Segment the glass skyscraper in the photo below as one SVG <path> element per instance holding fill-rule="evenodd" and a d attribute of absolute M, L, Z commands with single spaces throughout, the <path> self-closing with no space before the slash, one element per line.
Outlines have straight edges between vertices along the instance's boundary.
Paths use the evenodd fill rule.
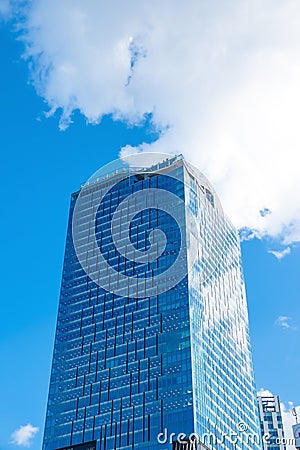
<path fill-rule="evenodd" d="M 247 307 L 238 234 L 224 214 L 215 192 L 203 175 L 180 156 L 166 158 L 154 164 L 143 155 L 138 157 L 138 164 L 134 164 L 132 158 L 105 168 L 92 177 L 78 193 L 72 194 L 47 410 L 43 450 L 72 449 L 84 450 L 141 449 L 150 450 L 184 448 L 184 440 L 194 434 L 194 443 L 199 441 L 210 449 L 260 449 L 260 428 L 249 338 Z"/>

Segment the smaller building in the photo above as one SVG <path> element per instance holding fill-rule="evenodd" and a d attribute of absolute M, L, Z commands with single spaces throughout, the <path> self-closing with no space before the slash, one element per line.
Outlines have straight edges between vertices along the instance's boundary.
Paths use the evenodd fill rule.
<path fill-rule="evenodd" d="M 286 448 L 284 438 L 284 434 L 282 418 L 280 405 L 279 396 L 259 396 L 258 399 L 259 412 L 260 418 L 263 447 L 264 450 L 285 450 Z"/>
<path fill-rule="evenodd" d="M 295 447 L 298 449 L 300 449 L 300 423 L 295 423 L 297 424 L 293 425 L 293 433 L 295 440 Z"/>
<path fill-rule="evenodd" d="M 199 442 L 195 439 L 184 439 L 177 441 L 173 441 L 172 450 L 210 450 L 206 445 L 201 442 Z"/>
<path fill-rule="evenodd" d="M 188 439 L 184 439 L 186 440 L 174 441 L 173 440 L 172 450 L 197 450 L 198 446 L 196 441 L 192 441 Z"/>

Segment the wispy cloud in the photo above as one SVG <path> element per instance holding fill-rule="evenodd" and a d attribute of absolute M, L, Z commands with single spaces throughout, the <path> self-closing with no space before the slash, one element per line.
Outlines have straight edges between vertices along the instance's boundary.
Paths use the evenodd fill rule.
<path fill-rule="evenodd" d="M 297 331 L 298 329 L 298 328 L 294 323 L 293 325 L 293 320 L 291 317 L 283 315 L 281 315 L 276 319 L 275 324 L 280 327 L 284 329 L 288 329 L 293 331 Z"/>
<path fill-rule="evenodd" d="M 287 247 L 282 250 L 278 251 L 273 250 L 269 250 L 268 253 L 272 254 L 279 260 L 283 259 L 285 256 L 290 254 L 291 252 L 291 248 L 289 247 Z"/>
<path fill-rule="evenodd" d="M 36 435 L 39 431 L 39 428 L 37 427 L 32 426 L 31 424 L 28 424 L 24 426 L 21 426 L 16 430 L 12 433 L 12 442 L 18 446 L 29 447 L 31 446 L 32 440 Z"/>

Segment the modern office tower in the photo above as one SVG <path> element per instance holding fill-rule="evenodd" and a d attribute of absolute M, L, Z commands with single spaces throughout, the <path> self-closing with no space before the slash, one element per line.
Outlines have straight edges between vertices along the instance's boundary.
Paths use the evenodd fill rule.
<path fill-rule="evenodd" d="M 260 415 L 261 431 L 262 436 L 266 437 L 262 439 L 264 450 L 285 450 L 284 439 L 284 434 L 280 404 L 278 396 L 258 396 L 259 414 Z"/>
<path fill-rule="evenodd" d="M 204 176 L 178 155 L 154 164 L 149 162 L 149 155 L 139 155 L 102 169 L 71 198 L 71 202 L 49 394 L 43 445 L 43 450 L 71 449 L 78 450 L 144 449 L 149 450 L 184 448 L 182 442 L 193 433 L 200 447 L 212 449 L 260 449 L 260 428 L 249 338 L 247 307 L 238 234 L 223 212 L 216 194 Z"/>

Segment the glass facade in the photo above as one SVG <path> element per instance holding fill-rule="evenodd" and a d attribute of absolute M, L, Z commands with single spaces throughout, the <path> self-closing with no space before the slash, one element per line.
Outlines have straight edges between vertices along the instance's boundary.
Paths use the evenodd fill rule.
<path fill-rule="evenodd" d="M 261 433 L 264 438 L 263 441 L 264 442 L 263 446 L 264 450 L 284 450 L 286 449 L 283 426 L 280 404 L 278 396 L 259 396 L 258 400 L 260 419 L 261 429 Z"/>
<path fill-rule="evenodd" d="M 259 449 L 260 430 L 249 340 L 247 309 L 238 234 L 224 214 L 218 199 L 208 181 L 181 157 L 175 157 L 144 171 L 124 176 L 115 171 L 84 186 L 81 191 L 72 195 L 46 419 L 43 450 L 80 449 L 80 444 L 95 445 L 97 450 L 123 449 L 172 449 L 172 444 L 183 433 L 185 437 L 193 434 L 210 449 Z M 161 249 L 162 235 L 154 235 L 152 230 L 159 230 L 165 235 L 165 245 Z M 157 191 L 164 206 L 157 208 L 155 197 Z M 129 221 L 128 240 L 121 225 Z M 94 232 L 87 225 L 91 217 L 95 217 Z M 119 214 L 121 218 L 116 226 L 113 217 Z M 125 203 L 130 195 L 134 205 Z M 167 271 L 171 267 L 176 267 L 176 271 Z M 74 214 L 76 226 L 74 239 Z"/>

